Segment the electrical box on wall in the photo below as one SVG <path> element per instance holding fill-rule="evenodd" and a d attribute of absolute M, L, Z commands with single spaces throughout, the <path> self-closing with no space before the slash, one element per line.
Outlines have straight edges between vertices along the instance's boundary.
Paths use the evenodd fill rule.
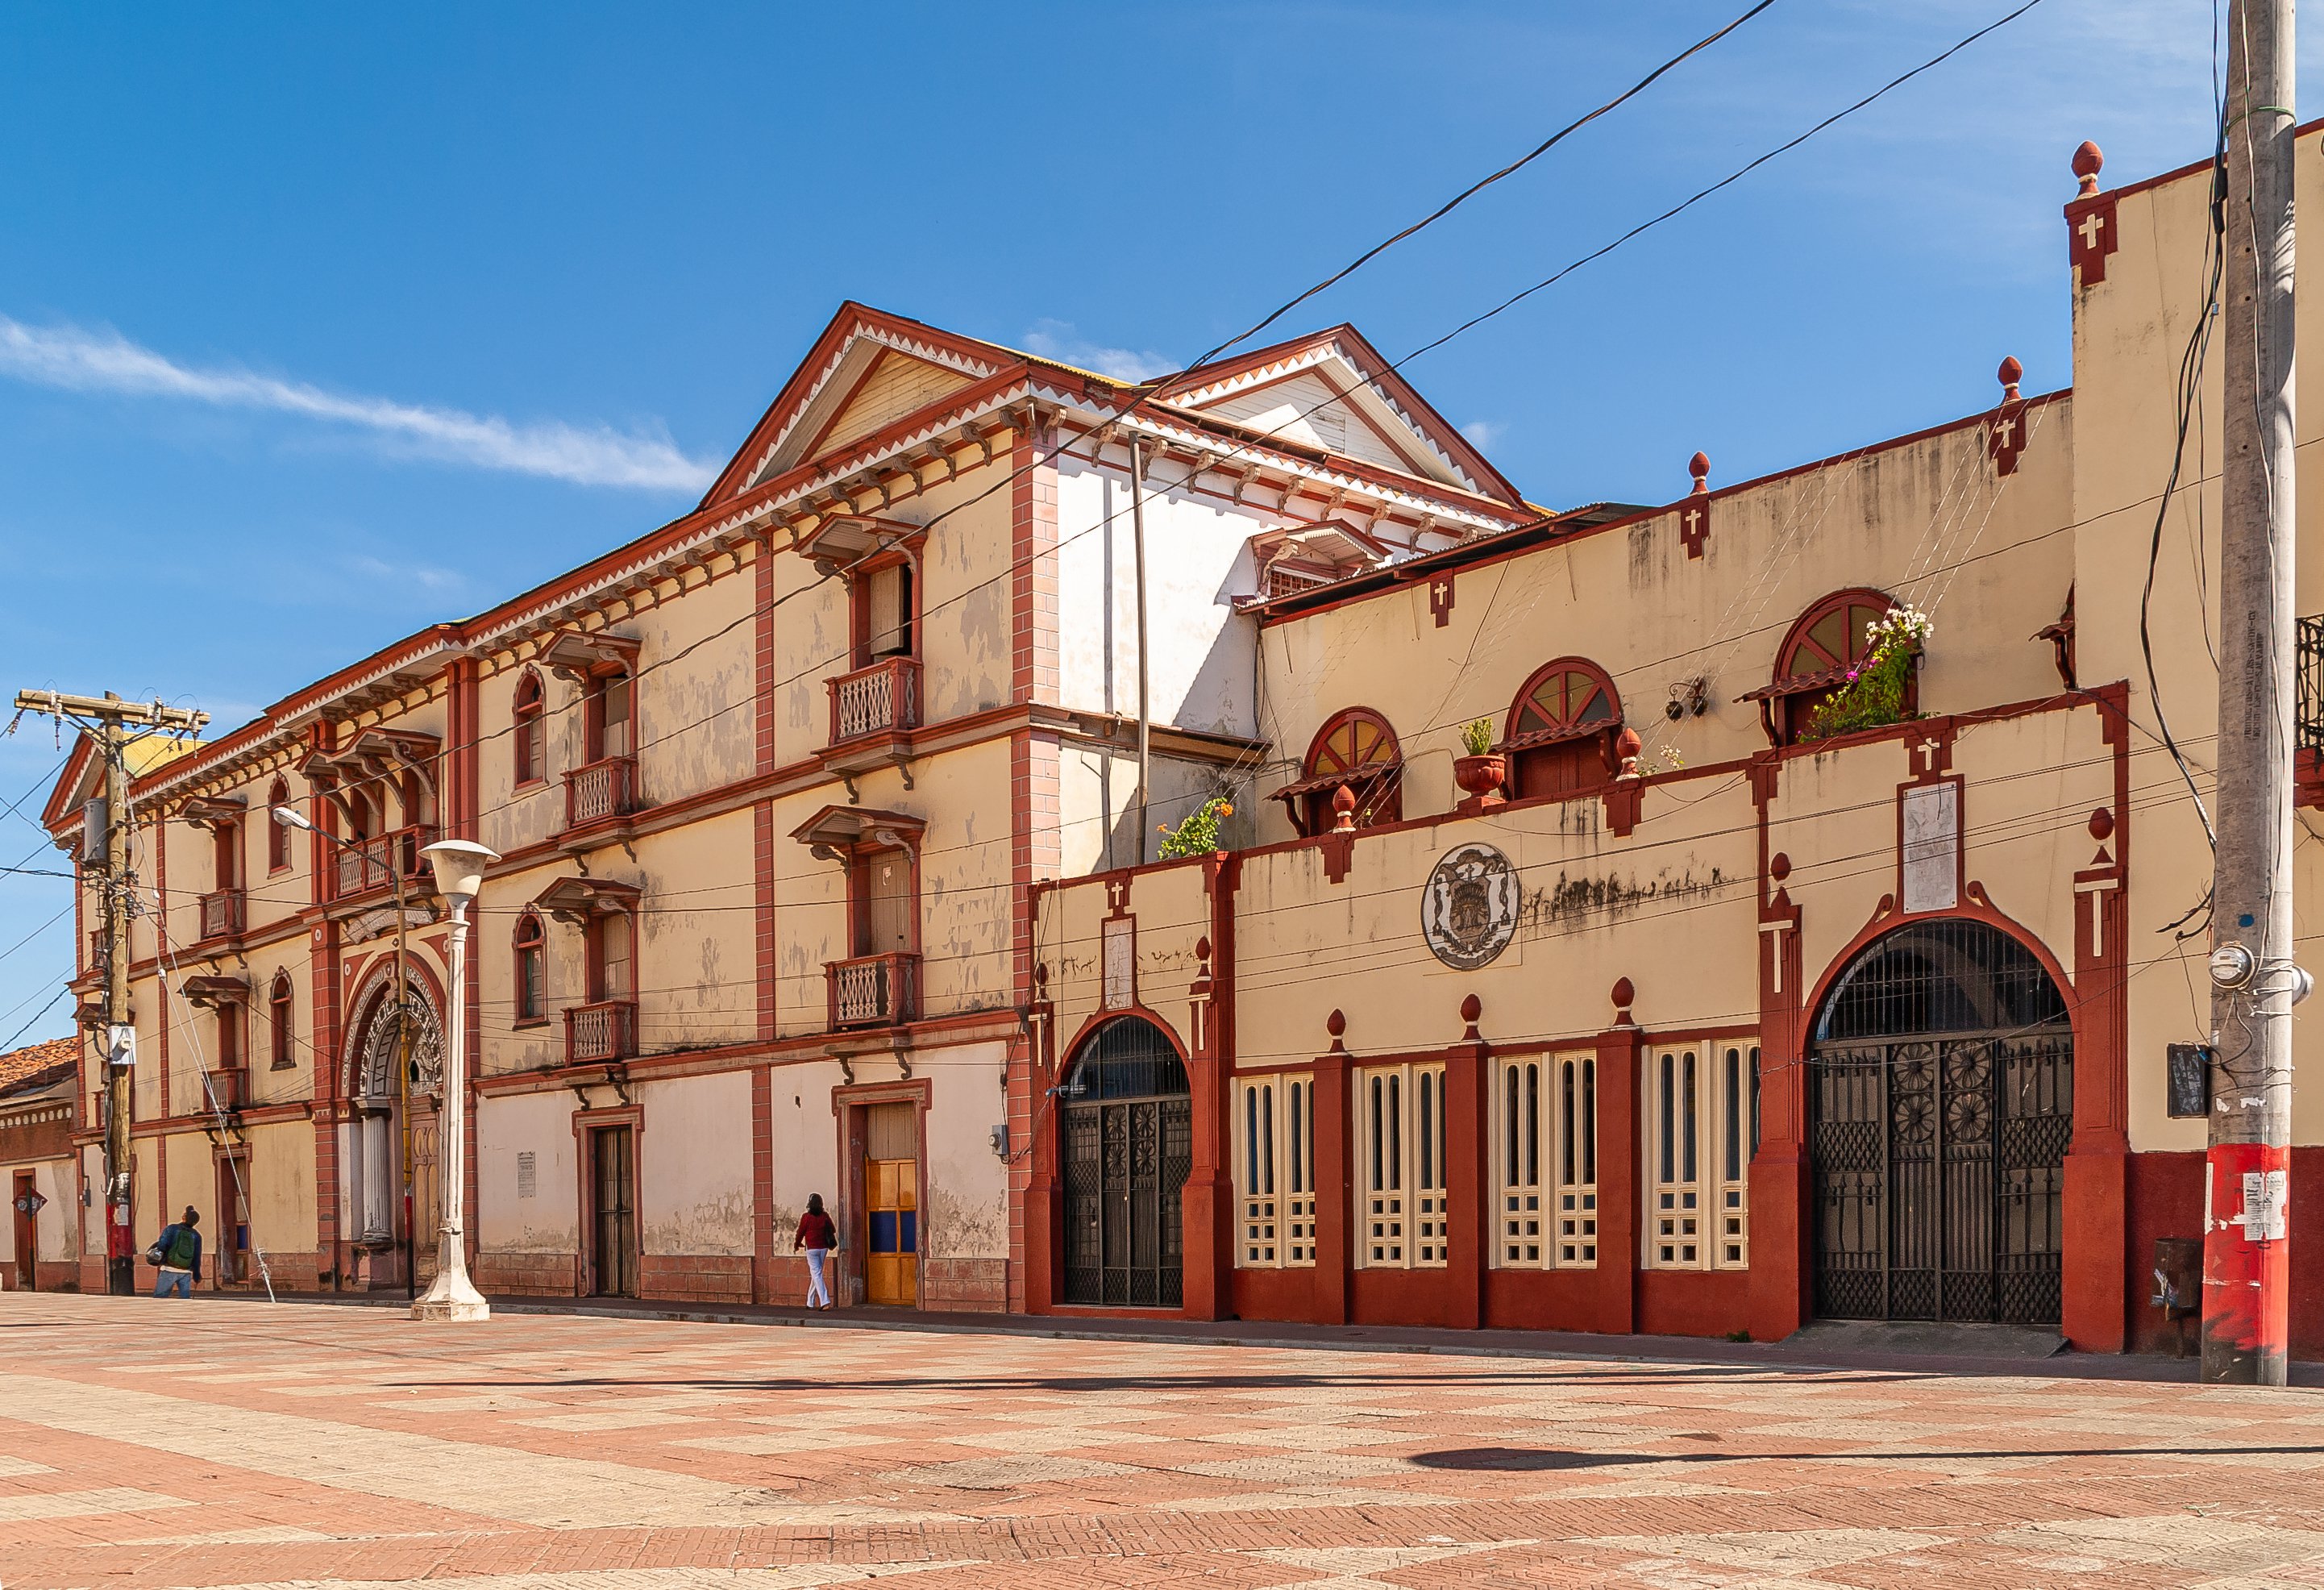
<path fill-rule="evenodd" d="M 2209 1114 L 2212 1052 L 2207 1044 L 2174 1043 L 2167 1047 L 2167 1114 L 2174 1118 L 2204 1117 Z"/>

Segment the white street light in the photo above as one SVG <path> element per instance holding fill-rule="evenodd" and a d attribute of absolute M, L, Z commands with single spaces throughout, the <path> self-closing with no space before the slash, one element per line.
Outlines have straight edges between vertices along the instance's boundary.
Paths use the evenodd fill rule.
<path fill-rule="evenodd" d="M 275 805 L 271 809 L 271 815 L 276 823 L 292 828 L 311 832 L 318 831 L 312 821 L 293 808 L 286 805 Z"/>
<path fill-rule="evenodd" d="M 482 1320 L 490 1317 L 489 1304 L 474 1286 L 466 1270 L 463 1207 L 466 1103 L 466 961 L 468 907 L 480 890 L 485 865 L 500 857 L 486 846 L 466 840 L 442 840 L 423 848 L 448 908 L 447 979 L 448 1027 L 438 1159 L 442 1179 L 438 1267 L 429 1291 L 411 1305 L 412 1318 L 425 1320 Z"/>

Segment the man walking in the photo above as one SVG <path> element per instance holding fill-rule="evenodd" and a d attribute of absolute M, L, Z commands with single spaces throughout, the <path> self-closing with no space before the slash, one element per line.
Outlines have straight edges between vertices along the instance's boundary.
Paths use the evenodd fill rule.
<path fill-rule="evenodd" d="M 154 1296 L 158 1299 L 171 1296 L 189 1297 L 192 1284 L 198 1278 L 202 1247 L 198 1227 L 198 1212 L 190 1205 L 185 1208 L 180 1221 L 165 1228 L 148 1253 L 159 1270 Z"/>

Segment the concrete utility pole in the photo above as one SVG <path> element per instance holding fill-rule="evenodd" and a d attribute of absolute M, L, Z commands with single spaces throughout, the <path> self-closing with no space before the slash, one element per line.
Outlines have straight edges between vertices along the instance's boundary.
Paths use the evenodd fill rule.
<path fill-rule="evenodd" d="M 2294 550 L 2293 0 L 2232 0 L 2226 112 L 2227 208 L 2223 283 L 2224 444 L 2219 590 L 2220 649 L 2212 982 L 2213 1100 L 2209 1121 L 2204 1252 L 2202 1377 L 2205 1382 L 2282 1386 L 2286 1382 L 2289 1271 L 2288 1177 L 2292 1081 L 2291 1007 L 2308 987 L 2293 957 L 2292 754 L 2295 691 Z"/>
<path fill-rule="evenodd" d="M 105 1016 L 106 1046 L 105 1127 L 107 1289 L 112 1295 L 130 1295 L 134 1290 L 134 1243 L 131 1227 L 131 1084 L 134 1058 L 134 1031 L 131 1011 L 129 927 L 134 907 L 126 745 L 142 732 L 196 733 L 208 723 L 208 714 L 154 703 L 131 703 L 109 692 L 100 698 L 42 691 L 20 691 L 14 708 L 72 722 L 91 738 L 106 764 L 106 795 L 85 809 L 81 861 L 85 872 L 102 844 L 101 894 L 105 920 Z"/>

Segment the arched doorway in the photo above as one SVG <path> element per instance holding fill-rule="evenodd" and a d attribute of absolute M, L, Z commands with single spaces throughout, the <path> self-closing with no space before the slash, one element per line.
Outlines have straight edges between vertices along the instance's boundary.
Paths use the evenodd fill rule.
<path fill-rule="evenodd" d="M 1072 1304 L 1170 1308 L 1181 1306 L 1183 1292 L 1183 1189 L 1192 1161 L 1191 1105 L 1186 1069 L 1167 1034 L 1142 1017 L 1124 1016 L 1108 1021 L 1084 1042 L 1059 1093 L 1065 1227 L 1064 1301 Z"/>
<path fill-rule="evenodd" d="M 2055 1324 L 2061 1320 L 2062 1167 L 2072 1124 L 2072 1032 L 2063 996 L 2037 957 L 2020 941 L 1985 922 L 1945 918 L 1899 929 L 1868 944 L 1835 978 L 1812 1025 L 1807 1051 L 1815 1242 L 1814 1309 L 1822 1317 Z"/>
<path fill-rule="evenodd" d="M 412 1235 L 417 1280 L 432 1275 L 435 1245 L 427 1239 L 438 1221 L 436 1102 L 442 1087 L 443 1042 L 441 1022 L 435 1003 L 415 979 L 405 982 L 403 1000 L 396 1000 L 390 962 L 357 994 L 346 1077 L 349 1113 L 346 1171 L 348 1232 L 355 1246 L 378 1258 L 366 1262 L 366 1273 L 383 1275 L 397 1268 L 393 1256 L 406 1234 Z M 404 1202 L 408 1151 L 412 1202 L 407 1216 Z"/>

